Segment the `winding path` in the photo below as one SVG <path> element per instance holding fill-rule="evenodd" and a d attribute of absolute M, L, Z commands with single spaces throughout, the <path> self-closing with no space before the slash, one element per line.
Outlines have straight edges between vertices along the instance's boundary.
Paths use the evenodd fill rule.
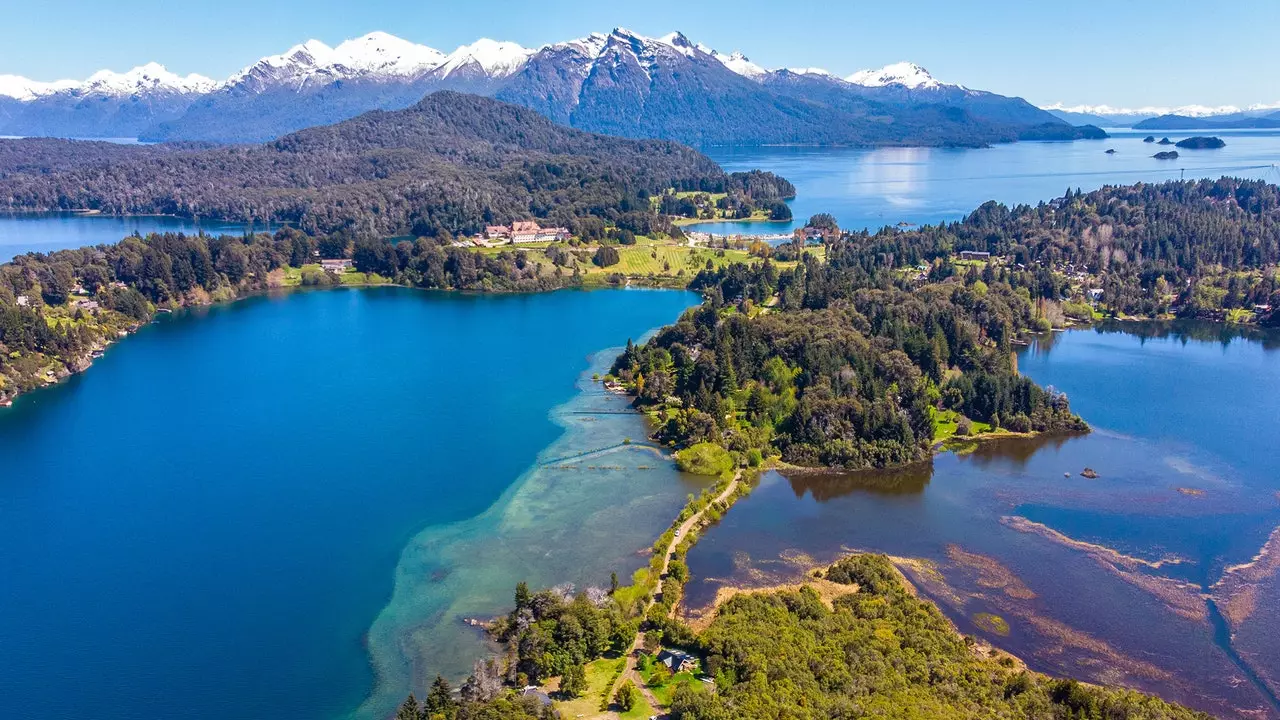
<path fill-rule="evenodd" d="M 701 521 L 708 509 L 730 498 L 737 489 L 741 481 L 742 471 L 738 470 L 724 491 L 698 511 L 685 520 L 677 529 L 676 535 L 666 549 L 658 579 L 658 589 L 661 590 L 661 582 L 667 576 L 670 564 L 678 547 L 680 539 L 686 537 Z M 656 712 L 661 704 L 645 683 L 636 670 L 637 657 L 645 642 L 646 634 L 640 631 L 627 654 L 626 666 L 618 681 L 629 679 L 636 685 Z M 659 592 L 651 593 L 641 617 L 647 616 L 649 610 L 656 604 Z M 607 690 L 611 700 L 617 689 L 617 682 Z M 675 616 L 676 606 L 673 602 L 669 617 Z"/>

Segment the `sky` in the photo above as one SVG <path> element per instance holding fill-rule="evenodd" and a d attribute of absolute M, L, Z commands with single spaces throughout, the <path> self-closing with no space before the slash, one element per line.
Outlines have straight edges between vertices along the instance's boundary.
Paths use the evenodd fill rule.
<path fill-rule="evenodd" d="M 675 30 L 722 51 L 740 50 L 764 67 L 822 67 L 842 75 L 903 60 L 920 63 L 940 80 L 1025 98 L 1041 106 L 1053 103 L 1124 106 L 1237 105 L 1280 102 L 1280 42 L 1280 0 L 1236 0 L 1230 4 L 1173 0 L 1076 0 L 1050 3 L 1039 0 L 826 0 L 732 0 L 647 0 L 627 3 L 568 0 L 457 0 L 451 3 L 432 0 L 221 0 L 217 2 L 173 0 L 0 0 L 0 72 L 40 80 L 81 79 L 104 67 L 120 71 L 154 60 L 181 74 L 196 72 L 219 80 L 260 58 L 314 37 L 331 45 L 378 29 L 446 51 L 481 37 L 515 41 L 530 48 L 620 26 L 654 37 Z"/>

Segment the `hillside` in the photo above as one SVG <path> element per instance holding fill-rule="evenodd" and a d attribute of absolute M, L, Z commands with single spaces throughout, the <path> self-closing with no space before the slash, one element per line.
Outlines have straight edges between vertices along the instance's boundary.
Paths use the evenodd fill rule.
<path fill-rule="evenodd" d="M 402 111 L 374 111 L 337 124 L 301 131 L 267 144 L 240 147 L 128 146 L 45 139 L 0 141 L 0 207 L 10 210 L 92 209 L 110 213 L 160 213 L 237 220 L 287 221 L 309 230 L 330 231 L 340 229 L 383 235 L 475 232 L 486 224 L 536 217 L 567 226 L 588 215 L 615 219 L 627 213 L 649 214 L 647 195 L 671 188 L 721 191 L 730 178 L 707 157 L 672 142 L 631 140 L 595 135 L 559 126 L 527 109 L 476 96 L 441 91 Z"/>
<path fill-rule="evenodd" d="M 1241 114 L 1227 117 L 1193 117 L 1173 114 L 1169 114 L 1147 119 L 1133 125 L 1134 129 L 1143 130 L 1178 130 L 1201 129 L 1257 129 L 1280 128 L 1280 113 L 1258 117 Z"/>

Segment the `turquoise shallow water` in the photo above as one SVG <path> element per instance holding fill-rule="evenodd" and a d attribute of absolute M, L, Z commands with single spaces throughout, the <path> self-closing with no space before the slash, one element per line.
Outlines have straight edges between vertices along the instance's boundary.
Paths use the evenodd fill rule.
<path fill-rule="evenodd" d="M 769 475 L 689 554 L 691 606 L 704 606 L 724 584 L 769 584 L 794 578 L 806 568 L 860 548 L 927 560 L 934 571 L 911 575 L 961 628 L 1022 656 L 1037 670 L 1146 689 L 1225 717 L 1280 717 L 1275 697 L 1280 691 L 1280 579 L 1274 571 L 1256 579 L 1253 607 L 1246 621 L 1226 629 L 1204 598 L 1211 593 L 1217 605 L 1243 597 L 1212 587 L 1234 566 L 1251 562 L 1280 523 L 1280 448 L 1272 440 L 1274 420 L 1280 416 L 1280 333 L 1239 333 L 1217 324 L 1133 325 L 1055 334 L 1023 351 L 1019 363 L 1024 374 L 1069 393 L 1074 409 L 1096 428 L 1088 437 L 1015 440 L 985 445 L 968 455 L 947 454 L 916 467 L 884 473 Z M 1007 636 L 994 633 L 974 620 L 983 611 L 1003 616 L 1012 628 Z M 1086 466 L 1100 473 L 1096 481 L 1079 476 Z"/>
<path fill-rule="evenodd" d="M 527 296 L 469 296 L 382 289 L 301 293 L 253 299 L 159 322 L 120 343 L 81 377 L 23 397 L 0 417 L 0 649 L 0 718 L 320 718 L 345 716 L 361 707 L 372 718 L 430 672 L 463 673 L 480 643 L 457 618 L 496 610 L 517 581 L 607 583 L 610 570 L 625 574 L 645 560 L 638 555 L 694 488 L 651 451 L 627 449 L 540 469 L 540 463 L 645 437 L 638 416 L 597 414 L 624 410 L 624 400 L 597 395 L 581 374 L 611 357 L 598 352 L 672 320 L 697 297 L 676 291 L 569 291 Z M 626 475 L 616 467 L 649 466 Z M 377 677 L 380 693 L 366 704 Z"/>

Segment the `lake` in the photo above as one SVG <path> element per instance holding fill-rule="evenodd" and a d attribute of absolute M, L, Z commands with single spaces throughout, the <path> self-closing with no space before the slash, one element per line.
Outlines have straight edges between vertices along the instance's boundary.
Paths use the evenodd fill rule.
<path fill-rule="evenodd" d="M 1181 150 L 1178 160 L 1159 161 L 1150 157 L 1163 148 L 1142 141 L 1148 133 L 1110 129 L 1111 139 L 1097 141 L 1012 143 L 981 149 L 937 148 L 886 148 L 878 149 L 786 147 L 706 149 L 707 154 L 729 171 L 766 170 L 782 175 L 797 187 L 797 197 L 790 204 L 795 220 L 783 223 L 735 222 L 699 223 L 692 229 L 719 234 L 783 234 L 801 226 L 815 213 L 832 213 L 844 229 L 878 228 L 899 223 L 929 224 L 959 220 L 986 201 L 1032 204 L 1061 196 L 1068 188 L 1090 190 L 1109 184 L 1125 184 L 1205 177 L 1236 176 L 1280 182 L 1280 131 L 1203 132 L 1222 137 L 1228 145 L 1220 150 Z M 1197 133 L 1181 131 L 1166 133 L 1174 141 Z"/>
<path fill-rule="evenodd" d="M 0 717 L 129 719 L 386 718 L 412 686 L 420 690 L 439 672 L 459 681 L 484 648 L 483 638 L 460 619 L 504 610 L 516 581 L 607 585 L 611 570 L 625 577 L 648 560 L 641 553 L 703 482 L 682 475 L 647 443 L 644 420 L 590 380 L 590 372 L 606 372 L 617 351 L 601 351 L 670 321 L 699 298 L 688 292 L 641 290 L 564 291 L 534 295 L 480 296 L 386 288 L 289 293 L 200 310 L 156 322 L 115 346 L 88 371 L 58 386 L 28 394 L 0 414 L 0 598 Z"/>
<path fill-rule="evenodd" d="M 166 216 L 118 216 L 78 213 L 47 213 L 0 214 L 0 262 L 7 262 L 17 255 L 29 252 L 49 252 L 117 242 L 135 232 L 144 235 L 151 233 L 171 232 L 196 233 L 201 231 L 211 234 L 241 234 L 252 227 L 246 224 L 205 220 L 200 221 Z M 257 230 L 274 229 L 274 225 L 265 227 L 259 224 Z"/>
<path fill-rule="evenodd" d="M 695 618 L 725 585 L 764 586 L 794 581 L 810 568 L 853 550 L 873 550 L 899 557 L 909 577 L 964 630 L 1020 655 L 1036 670 L 1145 689 L 1225 717 L 1280 716 L 1280 539 L 1280 446 L 1271 438 L 1280 409 L 1280 332 L 1236 331 L 1220 325 L 1185 323 L 1168 325 L 1124 325 L 1054 334 L 1035 342 L 1018 357 L 1021 372 L 1068 393 L 1074 409 L 1096 429 L 1088 436 L 1006 440 L 892 472 L 768 474 L 687 556 L 693 579 L 687 601 Z M 1096 480 L 1080 475 L 1087 466 L 1099 473 Z"/>
<path fill-rule="evenodd" d="M 1172 179 L 1232 175 L 1280 182 L 1280 131 L 1205 131 L 1225 138 L 1227 147 L 1217 150 L 1182 150 L 1179 160 L 1159 161 L 1150 158 L 1161 147 L 1141 142 L 1146 133 L 1125 129 L 1111 131 L 1113 138 L 1102 141 L 1008 143 L 983 149 L 897 148 L 876 149 L 781 147 L 704 149 L 707 154 L 729 171 L 769 170 L 788 178 L 797 187 L 797 198 L 790 203 L 795 221 L 782 223 L 738 222 L 699 223 L 693 229 L 719 234 L 787 234 L 818 212 L 830 212 L 847 229 L 875 228 L 905 222 L 922 224 L 959 220 L 988 199 L 1009 204 L 1043 202 L 1062 195 L 1068 187 L 1089 190 L 1108 184 L 1163 181 Z M 113 217 L 63 213 L 0 217 L 0 263 L 29 250 L 43 252 L 118 241 L 130 232 L 197 231 L 240 234 L 247 228 L 242 224 L 192 221 L 166 217 Z M 1197 133 L 1181 131 L 1168 135 L 1175 140 Z M 1109 147 L 1118 150 L 1113 156 L 1104 153 Z"/>

